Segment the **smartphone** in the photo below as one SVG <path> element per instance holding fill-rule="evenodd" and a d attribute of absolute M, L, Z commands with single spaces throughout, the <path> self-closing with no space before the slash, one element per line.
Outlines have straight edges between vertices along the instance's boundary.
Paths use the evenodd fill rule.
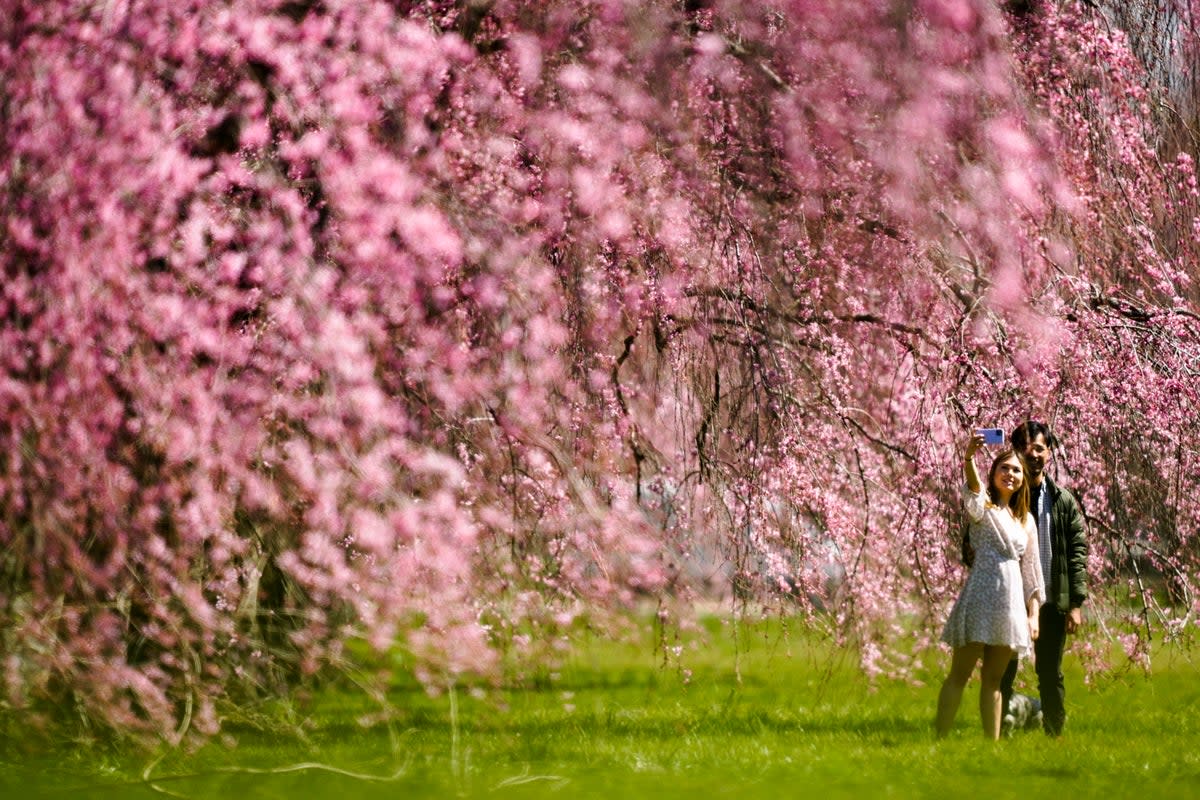
<path fill-rule="evenodd" d="M 1005 435 L 1003 430 L 999 428 L 983 428 L 976 431 L 983 436 L 985 444 L 1003 444 L 1005 440 Z"/>

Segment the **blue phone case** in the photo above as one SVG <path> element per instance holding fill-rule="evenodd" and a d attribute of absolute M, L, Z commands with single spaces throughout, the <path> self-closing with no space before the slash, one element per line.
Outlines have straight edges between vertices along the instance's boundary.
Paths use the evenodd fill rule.
<path fill-rule="evenodd" d="M 996 428 L 985 428 L 978 431 L 983 435 L 985 444 L 1003 444 L 1005 438 L 1003 430 Z"/>

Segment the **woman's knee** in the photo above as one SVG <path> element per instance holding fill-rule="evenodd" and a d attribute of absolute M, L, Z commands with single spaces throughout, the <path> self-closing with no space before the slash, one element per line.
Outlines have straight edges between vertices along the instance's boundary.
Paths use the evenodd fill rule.
<path fill-rule="evenodd" d="M 981 691 L 988 692 L 1000 692 L 1002 673 L 999 675 L 985 673 L 981 673 Z"/>
<path fill-rule="evenodd" d="M 971 676 L 971 672 L 962 673 L 957 671 L 951 670 L 946 677 L 944 683 L 946 685 L 961 690 L 965 688 Z"/>

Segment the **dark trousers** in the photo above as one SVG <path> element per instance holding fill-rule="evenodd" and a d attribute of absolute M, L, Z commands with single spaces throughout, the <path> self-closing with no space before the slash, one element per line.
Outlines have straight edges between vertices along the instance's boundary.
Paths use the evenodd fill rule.
<path fill-rule="evenodd" d="M 1066 615 L 1053 604 L 1042 605 L 1039 617 L 1039 637 L 1034 643 L 1038 687 L 1042 709 L 1044 731 L 1053 736 L 1060 735 L 1066 719 L 1065 706 L 1065 689 L 1062 670 L 1062 663 L 1066 638 Z M 1000 687 L 1003 705 L 1003 713 L 1007 715 L 1018 665 L 1018 659 L 1013 657 L 1002 678 Z"/>

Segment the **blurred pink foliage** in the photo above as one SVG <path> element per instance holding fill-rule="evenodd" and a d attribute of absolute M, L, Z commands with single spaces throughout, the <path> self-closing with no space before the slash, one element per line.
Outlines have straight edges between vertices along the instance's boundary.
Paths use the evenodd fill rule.
<path fill-rule="evenodd" d="M 69 698 L 89 719 L 173 741 L 218 730 L 221 697 L 262 690 L 340 662 L 353 639 L 405 652 L 404 664 L 433 685 L 492 669 L 503 647 L 567 631 L 579 614 L 631 608 L 639 598 L 788 594 L 860 650 L 869 673 L 905 676 L 932 638 L 962 573 L 953 555 L 960 440 L 966 427 L 1047 417 L 1066 440 L 1057 471 L 1089 510 L 1097 585 L 1152 565 L 1190 602 L 1197 561 L 1198 407 L 1200 208 L 1192 150 L 1164 153 L 1156 97 L 1121 36 L 1085 7 L 1046 2 L 1012 15 L 983 0 L 828 0 L 368 2 L 337 0 L 8 0 L 0 17 L 0 264 L 0 619 L 6 708 L 20 712 Z"/>

